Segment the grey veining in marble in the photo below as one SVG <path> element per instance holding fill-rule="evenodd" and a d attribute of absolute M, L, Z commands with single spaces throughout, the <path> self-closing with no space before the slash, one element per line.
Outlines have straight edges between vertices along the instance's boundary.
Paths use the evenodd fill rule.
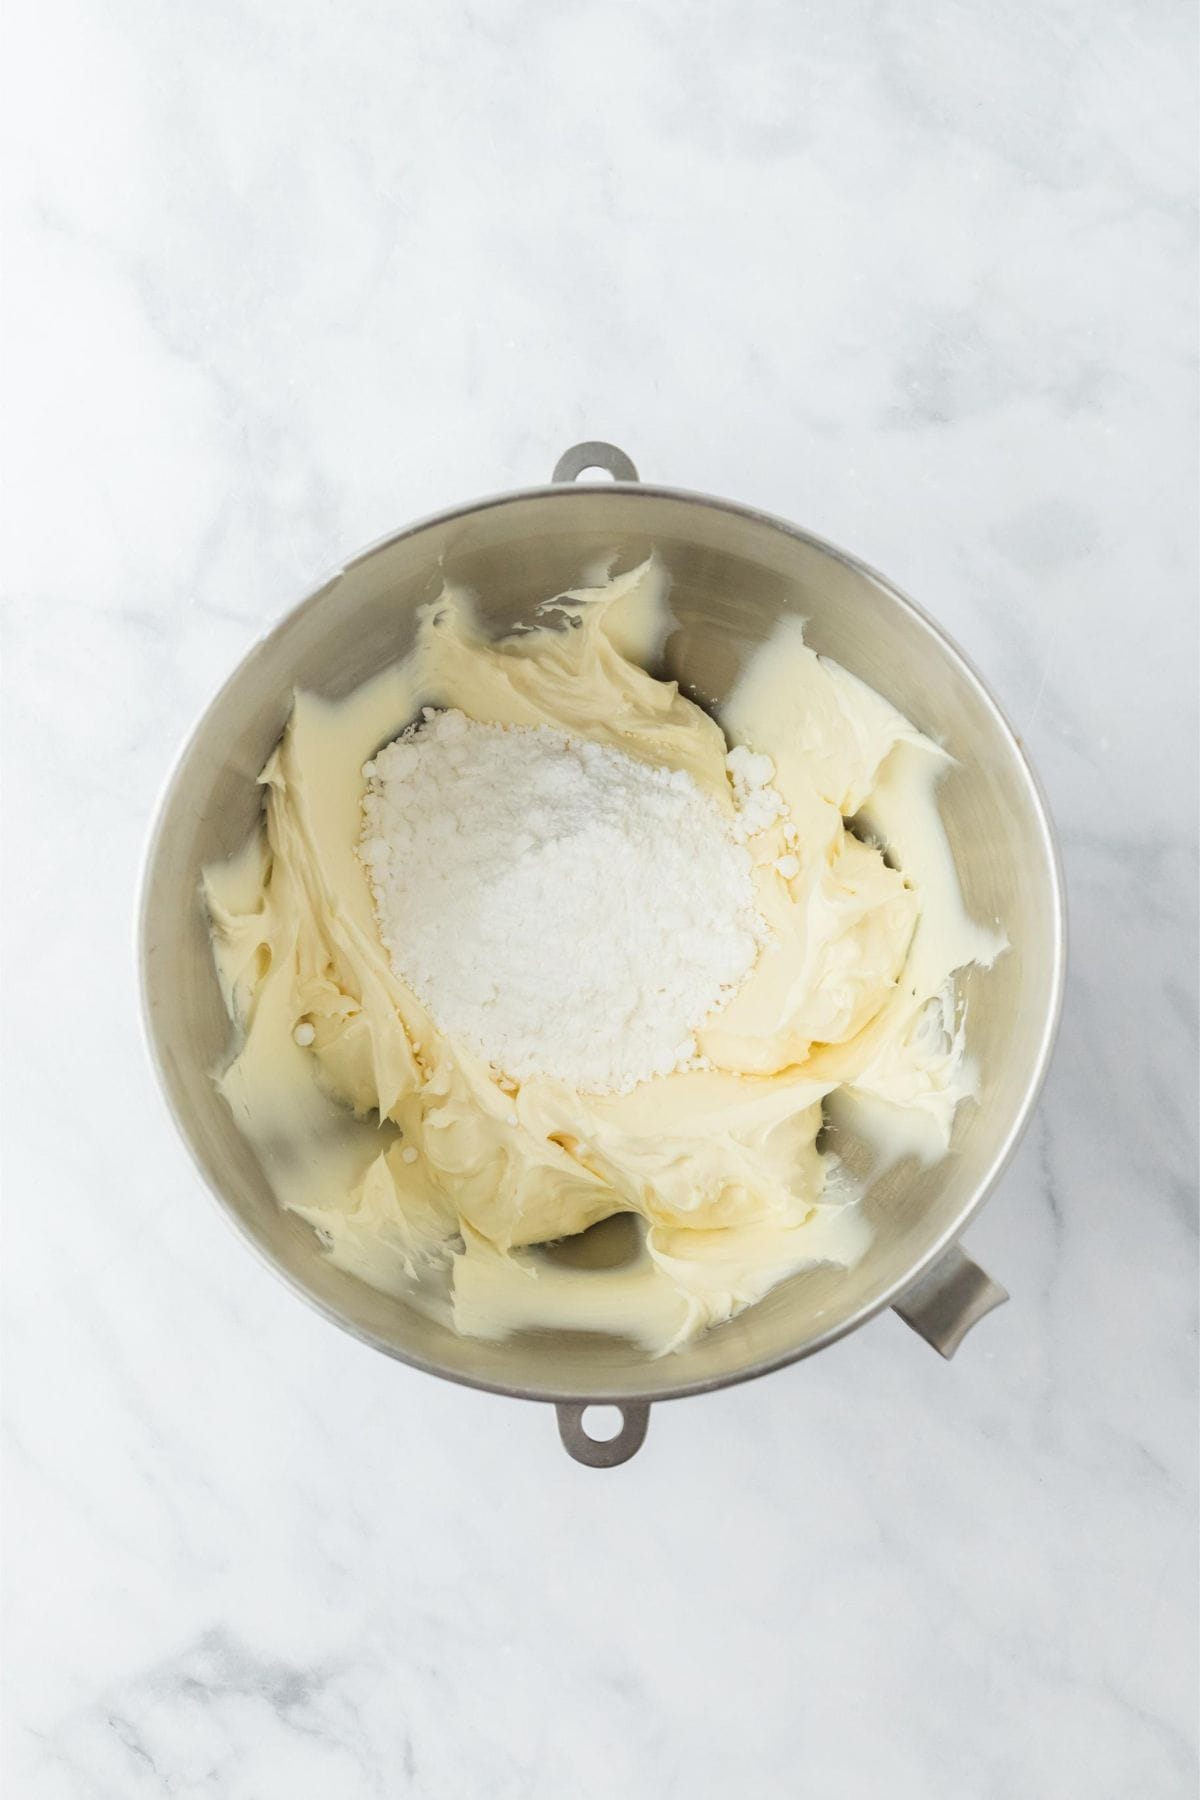
<path fill-rule="evenodd" d="M 187 8 L 140 0 L 12 0 L 6 15 L 5 715 L 4 1788 L 22 1800 L 395 1800 L 692 1800 L 1183 1800 L 1196 1794 L 1195 16 L 1162 0 L 640 4 L 485 0 L 226 0 Z M 623 443 L 647 476 L 759 503 L 852 548 L 920 598 L 986 671 L 1040 765 L 1063 836 L 1073 912 L 1072 974 L 1059 1054 L 1035 1125 L 970 1243 L 1014 1295 L 946 1366 L 891 1316 L 811 1362 L 746 1388 L 656 1410 L 640 1457 L 611 1474 L 570 1465 L 548 1415 L 406 1372 L 338 1334 L 267 1278 L 220 1222 L 164 1118 L 137 1036 L 130 938 L 137 860 L 156 792 L 180 738 L 219 681 L 269 621 L 358 545 L 449 501 L 545 477 L 566 444 L 595 435 Z"/>

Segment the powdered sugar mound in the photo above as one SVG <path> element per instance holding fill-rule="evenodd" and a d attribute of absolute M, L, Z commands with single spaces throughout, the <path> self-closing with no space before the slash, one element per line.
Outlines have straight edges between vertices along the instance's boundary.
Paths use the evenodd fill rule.
<path fill-rule="evenodd" d="M 459 712 L 427 713 L 423 724 L 386 746 L 368 766 L 361 855 L 370 875 L 380 932 L 396 972 L 413 990 L 441 1030 L 518 1081 L 539 1074 L 560 1078 L 585 1092 L 626 1091 L 641 1080 L 687 1065 L 695 1056 L 694 1029 L 730 996 L 753 965 L 764 929 L 755 909 L 745 834 L 686 773 L 662 769 L 547 727 L 505 727 L 475 723 Z"/>

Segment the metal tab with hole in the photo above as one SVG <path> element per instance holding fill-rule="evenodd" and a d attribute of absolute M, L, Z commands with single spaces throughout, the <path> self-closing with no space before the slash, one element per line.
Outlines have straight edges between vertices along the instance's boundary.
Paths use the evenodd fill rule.
<path fill-rule="evenodd" d="M 585 1429 L 584 1418 L 589 1406 L 571 1403 L 559 1403 L 556 1407 L 559 1431 L 563 1445 L 574 1460 L 589 1467 L 604 1468 L 617 1466 L 629 1460 L 644 1443 L 648 1425 L 649 1405 L 642 1402 L 591 1402 L 590 1407 L 610 1403 L 621 1413 L 622 1427 L 611 1439 L 594 1439 Z"/>
<path fill-rule="evenodd" d="M 562 454 L 555 466 L 552 477 L 554 483 L 570 483 L 591 469 L 603 470 L 616 482 L 637 482 L 639 478 L 637 469 L 629 455 L 615 445 L 599 440 L 577 443 Z"/>

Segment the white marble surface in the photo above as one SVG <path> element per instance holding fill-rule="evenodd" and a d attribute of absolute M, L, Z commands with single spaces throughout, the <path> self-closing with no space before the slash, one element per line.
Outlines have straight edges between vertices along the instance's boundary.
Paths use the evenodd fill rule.
<path fill-rule="evenodd" d="M 214 1794 L 234 1800 L 602 1800 L 745 1794 L 756 1800 L 1171 1800 L 1195 1794 L 1194 512 L 1191 9 L 1159 0 L 1048 0 L 1048 4 L 539 4 L 537 0 L 229 0 L 186 8 L 140 0 L 12 0 L 7 10 L 7 440 L 4 1544 L 7 1562 L 2 1768 L 12 1800 L 128 1800 Z M 204 1196 L 158 1105 L 136 1028 L 130 943 L 136 865 L 156 791 L 185 728 L 258 631 L 344 553 L 441 503 L 544 477 L 565 444 L 595 434 L 624 443 L 649 476 L 756 501 L 857 550 L 920 597 L 978 659 L 1032 746 L 1062 828 L 1073 904 L 1074 966 L 1058 1058 L 1034 1129 L 970 1242 L 1014 1296 L 946 1366 L 890 1315 L 820 1358 L 748 1388 L 657 1410 L 644 1452 L 621 1472 L 588 1473 L 561 1454 L 549 1412 L 452 1388 L 390 1364 L 324 1324 L 259 1269 Z"/>

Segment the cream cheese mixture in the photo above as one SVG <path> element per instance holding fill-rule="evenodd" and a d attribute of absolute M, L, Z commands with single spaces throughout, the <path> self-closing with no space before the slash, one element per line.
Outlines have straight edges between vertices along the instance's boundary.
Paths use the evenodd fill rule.
<path fill-rule="evenodd" d="M 450 589 L 423 611 L 414 652 L 337 703 L 300 691 L 282 740 L 263 771 L 265 826 L 236 859 L 205 871 L 214 950 L 239 1048 L 218 1082 L 282 1203 L 312 1223 L 334 1263 L 395 1297 L 445 1315 L 461 1332 L 488 1337 L 533 1327 L 617 1332 L 660 1354 L 752 1304 L 784 1277 L 820 1262 L 849 1267 L 870 1239 L 854 1190 L 816 1144 L 830 1096 L 867 1110 L 900 1147 L 931 1159 L 945 1151 L 956 1106 L 973 1088 L 953 972 L 994 958 L 1004 941 L 965 915 L 935 796 L 950 757 L 872 690 L 804 645 L 801 623 L 786 618 L 750 663 L 716 722 L 675 687 L 644 671 L 665 628 L 665 574 L 653 559 L 631 573 L 555 601 L 544 627 L 492 643 L 478 629 L 468 597 Z M 619 1269 L 572 1268 L 544 1249 L 618 1213 L 640 1222 L 639 1249 Z M 605 867 L 627 924 L 617 933 L 588 898 Z M 710 875 L 701 896 L 686 888 L 689 867 Z M 657 833 L 641 829 L 641 806 L 656 807 Z M 575 912 L 548 901 L 574 891 Z"/>

